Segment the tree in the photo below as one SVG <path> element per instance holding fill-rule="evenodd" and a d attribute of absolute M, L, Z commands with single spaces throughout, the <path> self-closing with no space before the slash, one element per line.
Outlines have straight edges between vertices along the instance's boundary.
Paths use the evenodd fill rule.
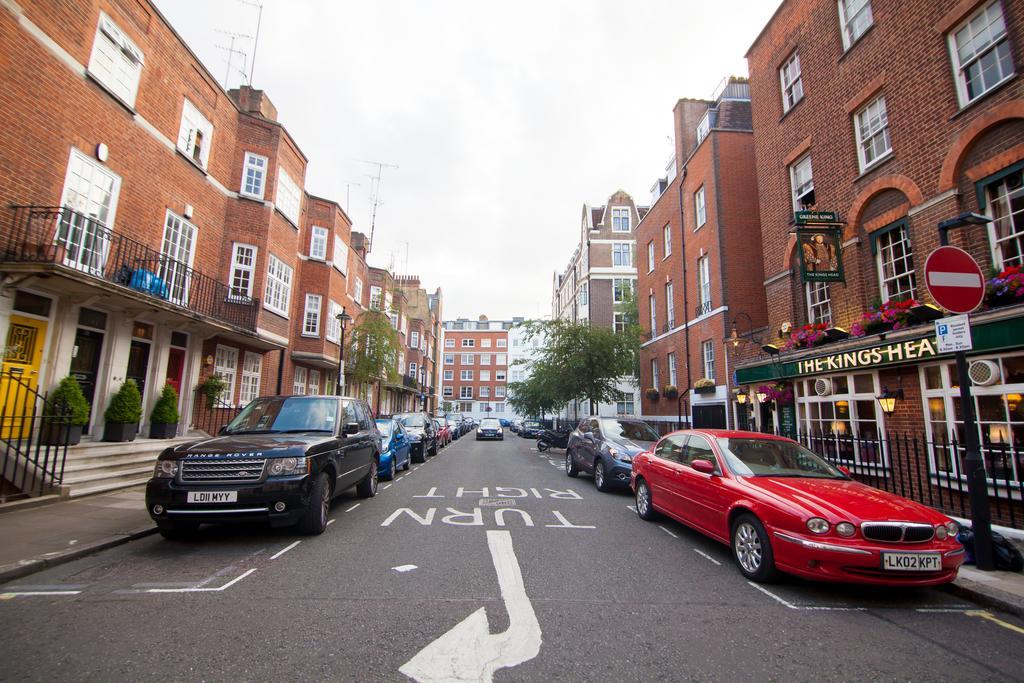
<path fill-rule="evenodd" d="M 366 383 L 373 382 L 377 384 L 377 394 L 379 403 L 381 381 L 397 381 L 398 377 L 397 365 L 400 347 L 400 343 L 397 331 L 392 327 L 390 319 L 381 312 L 371 310 L 362 314 L 353 330 L 346 354 L 346 371 L 356 383 Z"/>
<path fill-rule="evenodd" d="M 556 372 L 540 361 L 529 363 L 532 373 L 526 380 L 508 384 L 507 402 L 520 414 L 527 416 L 538 416 L 542 417 L 548 412 L 553 412 L 566 402 L 560 396 L 556 380 Z M 525 364 L 521 361 L 516 361 L 517 364 Z"/>
<path fill-rule="evenodd" d="M 539 350 L 531 380 L 536 379 L 533 388 L 543 390 L 540 395 L 554 400 L 557 407 L 571 401 L 584 399 L 591 401 L 591 410 L 596 410 L 596 404 L 616 401 L 619 396 L 618 384 L 622 377 L 632 375 L 637 362 L 637 337 L 627 334 L 618 334 L 610 328 L 593 326 L 586 322 L 573 322 L 562 320 L 534 322 L 527 325 L 527 339 L 541 334 L 545 343 Z"/>
<path fill-rule="evenodd" d="M 622 302 L 614 306 L 615 313 L 622 314 L 622 325 L 620 329 L 616 329 L 617 333 L 623 335 L 631 350 L 633 356 L 632 367 L 632 375 L 635 381 L 639 384 L 640 374 L 640 346 L 642 332 L 639 321 L 639 307 L 635 286 L 629 286 L 624 289 Z"/>

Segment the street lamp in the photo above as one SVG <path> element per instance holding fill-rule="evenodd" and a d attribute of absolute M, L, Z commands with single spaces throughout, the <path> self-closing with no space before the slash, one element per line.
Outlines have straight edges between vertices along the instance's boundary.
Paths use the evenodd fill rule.
<path fill-rule="evenodd" d="M 344 359 L 345 339 L 346 325 L 353 319 L 346 312 L 345 306 L 340 313 L 335 316 L 340 324 L 339 366 L 336 387 L 336 395 L 342 395 L 344 383 Z"/>
<path fill-rule="evenodd" d="M 972 527 L 975 540 L 976 567 L 980 570 L 994 570 L 994 556 L 986 472 L 980 451 L 979 436 L 965 351 L 954 352 L 959 385 L 960 401 L 965 433 L 964 440 L 965 452 L 963 464 L 967 481 Z M 938 224 L 940 246 L 948 246 L 948 232 L 952 229 L 988 224 L 992 219 L 985 215 L 969 212 L 964 212 L 953 218 L 942 221 Z"/>
<path fill-rule="evenodd" d="M 755 393 L 759 403 L 762 404 L 766 403 L 768 399 L 768 395 L 766 391 L 759 390 Z"/>
<path fill-rule="evenodd" d="M 902 387 L 894 391 L 890 391 L 887 387 L 883 387 L 883 391 L 876 398 L 884 415 L 889 418 L 894 412 L 898 400 L 902 400 L 904 396 Z"/>

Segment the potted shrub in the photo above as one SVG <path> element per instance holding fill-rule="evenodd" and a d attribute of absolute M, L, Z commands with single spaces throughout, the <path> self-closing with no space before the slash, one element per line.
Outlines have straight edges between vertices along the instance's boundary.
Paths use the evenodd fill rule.
<path fill-rule="evenodd" d="M 670 399 L 674 399 L 678 398 L 679 393 L 677 388 L 673 385 L 667 385 L 662 389 L 662 394 L 665 398 Z"/>
<path fill-rule="evenodd" d="M 121 442 L 133 441 L 137 435 L 138 425 L 142 415 L 141 394 L 134 380 L 128 379 L 114 395 L 104 414 L 105 422 L 103 441 Z"/>
<path fill-rule="evenodd" d="M 206 399 L 207 408 L 210 409 L 217 407 L 218 400 L 227 388 L 226 382 L 217 375 L 211 374 L 203 382 L 198 385 L 198 390 Z"/>
<path fill-rule="evenodd" d="M 179 419 L 178 404 L 178 394 L 172 386 L 165 385 L 154 407 L 150 417 L 150 438 L 159 439 L 166 439 L 173 438 L 176 434 Z"/>
<path fill-rule="evenodd" d="M 658 389 L 651 387 L 653 388 L 648 388 L 644 391 L 646 398 L 652 401 L 657 401 L 660 395 Z"/>
<path fill-rule="evenodd" d="M 84 425 L 88 422 L 90 406 L 86 400 L 76 379 L 71 376 L 64 377 L 47 398 L 44 415 L 54 419 L 44 420 L 40 436 L 41 445 L 75 445 L 80 442 Z"/>
<path fill-rule="evenodd" d="M 699 378 L 694 384 L 694 390 L 699 394 L 708 394 L 715 393 L 716 389 L 715 381 L 708 378 Z"/>

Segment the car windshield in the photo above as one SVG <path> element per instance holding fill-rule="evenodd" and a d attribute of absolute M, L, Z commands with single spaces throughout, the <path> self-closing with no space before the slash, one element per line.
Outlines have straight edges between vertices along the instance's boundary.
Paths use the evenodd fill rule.
<path fill-rule="evenodd" d="M 256 399 L 243 409 L 225 428 L 226 434 L 320 432 L 333 433 L 336 427 L 337 399 L 317 397 L 269 397 Z"/>
<path fill-rule="evenodd" d="M 730 468 L 735 474 L 743 476 L 843 479 L 847 478 L 844 474 L 801 445 L 790 441 L 750 438 L 719 438 L 718 443 Z"/>
<path fill-rule="evenodd" d="M 532 428 L 540 427 L 541 426 L 539 422 L 533 421 L 527 421 L 523 423 L 525 427 Z"/>
<path fill-rule="evenodd" d="M 393 426 L 393 420 L 377 420 L 376 423 L 379 432 L 385 437 L 389 437 L 391 434 Z"/>
<path fill-rule="evenodd" d="M 436 418 L 436 420 L 440 425 L 442 428 L 447 426 L 447 422 L 446 418 L 440 417 L 441 418 Z"/>
<path fill-rule="evenodd" d="M 483 419 L 480 424 L 480 427 L 485 428 L 495 428 L 500 427 L 500 422 L 496 419 L 490 418 L 488 419 Z"/>
<path fill-rule="evenodd" d="M 401 415 L 397 416 L 404 426 L 409 427 L 419 427 L 421 428 L 425 426 L 425 421 L 422 415 L 418 414 L 411 414 L 409 415 Z"/>
<path fill-rule="evenodd" d="M 607 438 L 620 439 L 625 439 L 637 441 L 657 441 L 660 437 L 657 432 L 645 423 L 636 421 L 632 421 L 611 419 L 601 419 L 601 426 L 602 432 Z"/>

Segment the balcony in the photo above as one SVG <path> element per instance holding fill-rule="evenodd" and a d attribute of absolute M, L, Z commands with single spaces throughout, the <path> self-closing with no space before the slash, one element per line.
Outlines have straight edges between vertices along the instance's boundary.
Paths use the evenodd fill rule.
<path fill-rule="evenodd" d="M 157 301 L 190 317 L 198 315 L 247 332 L 255 332 L 259 301 L 255 298 L 234 296 L 227 285 L 141 243 L 109 229 L 98 220 L 67 208 L 28 206 L 12 206 L 11 225 L 0 236 L 0 262 L 51 265 L 77 279 L 94 280 L 130 290 L 134 295 Z"/>
<path fill-rule="evenodd" d="M 709 314 L 712 310 L 712 302 L 708 300 L 704 302 L 697 305 L 694 312 L 694 316 L 697 318 Z"/>

